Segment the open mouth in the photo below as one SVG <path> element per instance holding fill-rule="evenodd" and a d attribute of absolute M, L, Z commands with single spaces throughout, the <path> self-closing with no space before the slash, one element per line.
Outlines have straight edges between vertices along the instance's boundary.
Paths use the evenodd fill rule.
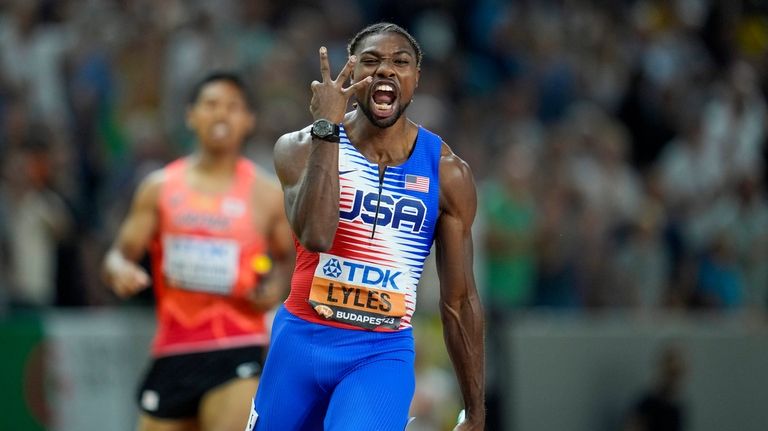
<path fill-rule="evenodd" d="M 229 136 L 231 130 L 228 124 L 219 122 L 213 125 L 211 129 L 211 134 L 212 138 L 217 139 L 223 139 Z"/>
<path fill-rule="evenodd" d="M 385 83 L 375 84 L 371 97 L 372 99 L 373 114 L 378 117 L 383 118 L 391 116 L 395 111 L 396 99 L 397 99 L 394 85 Z"/>

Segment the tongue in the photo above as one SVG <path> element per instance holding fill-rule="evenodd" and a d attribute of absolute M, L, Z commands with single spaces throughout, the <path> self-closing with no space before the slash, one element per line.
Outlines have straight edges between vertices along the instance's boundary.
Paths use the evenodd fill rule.
<path fill-rule="evenodd" d="M 391 104 L 394 100 L 394 95 L 390 92 L 380 91 L 376 91 L 373 95 L 373 99 L 375 103 L 380 104 Z"/>

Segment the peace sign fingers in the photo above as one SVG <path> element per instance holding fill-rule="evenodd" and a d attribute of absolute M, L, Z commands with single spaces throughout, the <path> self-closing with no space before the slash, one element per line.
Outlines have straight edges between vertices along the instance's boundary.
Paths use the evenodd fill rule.
<path fill-rule="evenodd" d="M 342 91 L 345 95 L 350 96 L 356 91 L 360 88 L 371 83 L 373 79 L 370 75 L 362 80 L 355 83 L 346 88 L 342 89 Z"/>
<path fill-rule="evenodd" d="M 339 85 L 343 85 L 347 81 L 353 70 L 357 62 L 357 58 L 355 55 L 351 55 L 348 60 L 343 69 L 339 73 L 335 81 Z"/>
<path fill-rule="evenodd" d="M 313 81 L 311 85 L 312 95 L 312 99 L 310 105 L 310 111 L 315 119 L 319 119 L 323 118 L 336 123 L 342 121 L 350 95 L 359 88 L 371 82 L 371 76 L 344 89 L 344 84 L 351 76 L 357 61 L 356 56 L 352 55 L 339 73 L 336 79 L 332 80 L 330 76 L 330 67 L 327 48 L 323 46 L 319 49 L 320 63 L 321 81 Z"/>
<path fill-rule="evenodd" d="M 328 57 L 327 48 L 323 46 L 319 49 L 320 59 L 320 70 L 323 83 L 324 82 L 331 82 L 330 73 L 330 69 Z"/>

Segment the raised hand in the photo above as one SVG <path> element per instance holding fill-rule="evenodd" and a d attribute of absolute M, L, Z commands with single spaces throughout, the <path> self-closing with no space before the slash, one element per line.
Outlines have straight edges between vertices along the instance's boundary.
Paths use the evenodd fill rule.
<path fill-rule="evenodd" d="M 345 66 L 340 72 L 335 80 L 331 79 L 327 50 L 324 46 L 319 49 L 320 61 L 320 68 L 322 83 L 316 80 L 311 83 L 312 95 L 310 106 L 310 111 L 314 119 L 326 119 L 334 123 L 339 123 L 343 120 L 347 107 L 350 96 L 360 87 L 370 84 L 373 78 L 369 76 L 364 79 L 345 88 L 343 86 L 350 76 L 357 61 L 356 55 L 350 56 Z"/>

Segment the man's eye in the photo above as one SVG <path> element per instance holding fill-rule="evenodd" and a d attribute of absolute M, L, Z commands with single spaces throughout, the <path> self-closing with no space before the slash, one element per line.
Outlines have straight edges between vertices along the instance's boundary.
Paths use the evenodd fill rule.
<path fill-rule="evenodd" d="M 360 62 L 363 64 L 370 65 L 378 63 L 378 60 L 374 59 L 367 58 L 369 59 L 364 59 Z"/>
<path fill-rule="evenodd" d="M 396 61 L 395 59 L 395 64 L 400 65 L 405 65 L 409 64 L 409 61 L 405 59 L 397 59 Z"/>

